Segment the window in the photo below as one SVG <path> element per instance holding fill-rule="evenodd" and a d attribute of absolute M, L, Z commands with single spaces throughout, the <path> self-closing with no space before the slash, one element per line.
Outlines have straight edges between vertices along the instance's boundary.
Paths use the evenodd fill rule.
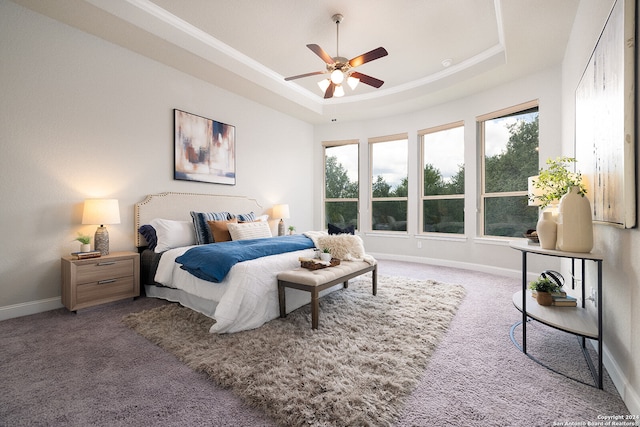
<path fill-rule="evenodd" d="M 372 230 L 407 231 L 408 172 L 408 138 L 407 134 L 369 139 L 371 168 L 371 221 Z"/>
<path fill-rule="evenodd" d="M 538 111 L 537 100 L 477 118 L 478 122 L 482 148 L 481 191 L 482 235 L 491 236 L 520 237 L 529 229 L 535 228 L 538 212 L 537 207 L 528 206 L 527 187 L 527 177 L 538 174 Z"/>
<path fill-rule="evenodd" d="M 358 140 L 353 141 L 330 142 L 324 143 L 325 174 L 324 209 L 325 223 L 330 223 L 342 228 L 353 226 L 358 229 L 358 198 L 359 194 L 358 177 L 359 166 L 358 155 Z"/>
<path fill-rule="evenodd" d="M 452 124 L 424 130 L 418 133 L 421 141 L 422 174 L 421 209 L 421 216 L 422 232 L 451 233 L 464 234 L 464 122 L 457 122 Z"/>

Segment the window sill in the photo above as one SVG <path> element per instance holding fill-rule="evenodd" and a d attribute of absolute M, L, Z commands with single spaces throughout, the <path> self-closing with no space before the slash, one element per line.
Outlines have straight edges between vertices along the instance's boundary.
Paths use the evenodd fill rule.
<path fill-rule="evenodd" d="M 369 232 L 364 232 L 363 234 L 368 237 L 387 237 L 398 238 L 407 239 L 410 237 L 407 232 L 399 231 L 399 232 L 377 231 L 367 231 Z"/>
<path fill-rule="evenodd" d="M 451 234 L 442 233 L 442 234 L 433 233 L 429 234 L 417 234 L 413 236 L 417 239 L 423 240 L 446 241 L 465 242 L 469 239 L 465 235 Z"/>

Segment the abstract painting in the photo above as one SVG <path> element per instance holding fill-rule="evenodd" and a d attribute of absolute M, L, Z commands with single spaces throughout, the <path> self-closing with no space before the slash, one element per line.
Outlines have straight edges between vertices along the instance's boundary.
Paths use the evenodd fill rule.
<path fill-rule="evenodd" d="M 236 146 L 234 126 L 212 120 L 176 109 L 174 109 L 174 179 L 232 185 L 236 184 L 236 173 L 235 150 Z"/>

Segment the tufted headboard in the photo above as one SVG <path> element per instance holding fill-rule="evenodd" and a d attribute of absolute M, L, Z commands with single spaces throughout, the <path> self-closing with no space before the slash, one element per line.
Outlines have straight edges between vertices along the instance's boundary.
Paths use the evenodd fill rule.
<path fill-rule="evenodd" d="M 190 193 L 167 192 L 145 196 L 144 200 L 134 205 L 134 231 L 136 247 L 142 247 L 146 245 L 144 238 L 138 231 L 140 226 L 149 223 L 152 219 L 157 218 L 176 220 L 191 220 L 190 211 L 203 212 L 216 212 L 225 211 L 235 214 L 253 212 L 259 215 L 263 213 L 263 208 L 256 200 L 242 196 L 219 195 Z"/>

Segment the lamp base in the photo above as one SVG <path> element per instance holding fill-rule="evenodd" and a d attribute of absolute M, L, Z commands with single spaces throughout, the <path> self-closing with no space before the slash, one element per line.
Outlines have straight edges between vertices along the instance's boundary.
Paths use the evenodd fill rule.
<path fill-rule="evenodd" d="M 282 218 L 278 224 L 278 236 L 284 236 L 285 232 L 285 225 L 283 220 Z"/>
<path fill-rule="evenodd" d="M 98 227 L 94 236 L 94 250 L 99 251 L 103 255 L 109 255 L 109 236 L 106 227 L 102 226 Z"/>

